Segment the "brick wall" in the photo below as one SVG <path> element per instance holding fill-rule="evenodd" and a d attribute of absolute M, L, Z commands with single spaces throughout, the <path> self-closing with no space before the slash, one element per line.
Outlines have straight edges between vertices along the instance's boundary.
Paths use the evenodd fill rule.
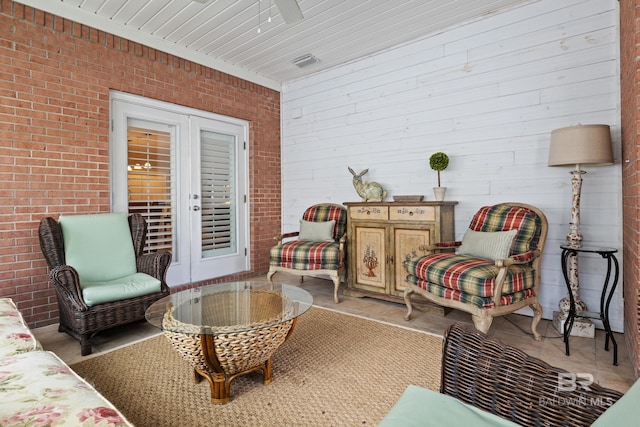
<path fill-rule="evenodd" d="M 62 213 L 109 212 L 109 90 L 117 90 L 250 121 L 251 271 L 225 279 L 236 279 L 266 272 L 268 268 L 268 248 L 272 245 L 274 232 L 281 228 L 280 207 L 280 96 L 278 92 L 91 28 L 6 0 L 0 2 L 0 297 L 13 297 L 32 328 L 57 322 L 57 302 L 39 246 L 36 227 L 43 216 L 57 216 Z"/>
<path fill-rule="evenodd" d="M 625 301 L 624 300 L 625 337 L 631 360 L 636 372 L 636 376 L 640 375 L 640 252 L 640 213 L 639 196 L 640 192 L 639 177 L 640 159 L 638 155 L 638 133 L 640 129 L 640 114 L 638 99 L 640 95 L 639 66 L 637 58 L 640 53 L 640 0 L 622 0 L 620 4 L 621 34 L 621 77 L 622 143 L 623 215 L 624 231 L 623 254 L 624 262 L 623 281 Z"/>

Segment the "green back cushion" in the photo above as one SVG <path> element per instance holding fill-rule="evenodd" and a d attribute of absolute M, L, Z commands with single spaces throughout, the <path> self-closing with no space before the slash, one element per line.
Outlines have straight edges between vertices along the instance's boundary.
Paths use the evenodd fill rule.
<path fill-rule="evenodd" d="M 514 238 L 519 230 L 515 229 L 507 231 L 485 232 L 476 231 L 469 229 L 465 233 L 461 245 L 456 252 L 460 255 L 489 259 L 493 260 L 509 258 Z"/>
<path fill-rule="evenodd" d="M 511 206 L 507 204 L 498 204 L 496 205 L 482 207 L 475 215 L 469 227 L 472 230 L 480 232 L 491 232 L 506 231 L 514 229 L 518 230 L 513 242 L 510 255 L 515 255 L 525 253 L 538 247 L 539 240 L 542 228 L 542 223 L 541 219 L 534 211 L 522 206 Z"/>
<path fill-rule="evenodd" d="M 63 234 L 66 264 L 73 266 L 77 270 L 81 282 L 98 282 L 109 281 L 136 273 L 136 261 L 134 249 L 126 213 L 109 213 L 107 214 L 97 214 L 62 216 L 59 219 Z"/>
<path fill-rule="evenodd" d="M 298 238 L 300 240 L 306 240 L 320 242 L 325 241 L 330 242 L 334 241 L 333 233 L 335 225 L 335 220 L 319 222 L 311 222 L 303 220 L 300 220 L 300 230 Z"/>
<path fill-rule="evenodd" d="M 322 222 L 335 220 L 335 226 L 333 232 L 333 239 L 337 240 L 341 238 L 346 231 L 347 221 L 347 211 L 343 206 L 334 204 L 318 204 L 307 208 L 303 214 L 302 219 L 309 222 Z"/>

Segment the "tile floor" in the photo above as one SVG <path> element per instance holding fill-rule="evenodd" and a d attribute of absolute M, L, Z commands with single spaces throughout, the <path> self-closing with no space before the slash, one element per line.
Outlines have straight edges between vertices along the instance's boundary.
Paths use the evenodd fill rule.
<path fill-rule="evenodd" d="M 592 373 L 595 381 L 603 386 L 624 392 L 636 381 L 622 334 L 615 334 L 618 345 L 619 366 L 613 366 L 613 353 L 604 351 L 604 331 L 597 330 L 596 339 L 576 337 L 570 339 L 571 356 L 565 356 L 562 336 L 555 329 L 550 321 L 544 319 L 537 328 L 543 337 L 542 341 L 535 341 L 530 334 L 530 317 L 512 314 L 494 319 L 489 334 L 497 337 L 507 344 L 515 346 L 531 355 L 542 359 L 552 365 L 577 373 Z M 404 321 L 406 307 L 402 304 L 387 302 L 369 298 L 357 298 L 345 296 L 340 292 L 340 304 L 333 304 L 333 286 L 332 281 L 307 277 L 301 285 L 295 276 L 279 273 L 274 278 L 277 282 L 298 284 L 313 295 L 315 305 L 411 328 L 422 330 L 442 336 L 445 329 L 453 322 L 472 323 L 470 315 L 461 311 L 453 310 L 445 316 L 414 310 L 411 321 Z M 105 332 L 95 337 L 93 355 L 81 357 L 79 344 L 66 334 L 57 332 L 57 324 L 33 330 L 36 336 L 46 349 L 54 352 L 69 364 L 85 359 L 160 333 L 157 329 L 143 321 L 137 323 Z"/>

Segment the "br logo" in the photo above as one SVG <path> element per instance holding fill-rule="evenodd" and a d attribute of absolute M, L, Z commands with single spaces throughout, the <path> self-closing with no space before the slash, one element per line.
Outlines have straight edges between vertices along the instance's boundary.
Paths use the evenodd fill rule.
<path fill-rule="evenodd" d="M 558 373 L 558 391 L 574 391 L 579 388 L 584 391 L 588 391 L 592 390 L 589 387 L 594 381 L 593 375 L 588 373 L 571 373 L 565 372 L 563 373 Z"/>

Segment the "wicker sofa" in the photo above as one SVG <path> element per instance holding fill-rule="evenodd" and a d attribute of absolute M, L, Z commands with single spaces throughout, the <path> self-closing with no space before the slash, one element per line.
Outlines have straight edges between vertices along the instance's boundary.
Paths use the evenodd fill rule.
<path fill-rule="evenodd" d="M 8 298 L 0 298 L 0 364 L 2 368 L 0 374 L 0 426 L 75 426 L 88 425 L 131 426 L 124 416 L 107 400 L 83 379 L 76 374 L 61 360 L 53 353 L 42 350 L 41 346 L 27 326 L 13 301 Z"/>
<path fill-rule="evenodd" d="M 625 394 L 593 384 L 588 384 L 577 381 L 564 383 L 567 373 L 498 340 L 489 338 L 469 325 L 454 324 L 446 332 L 443 351 L 440 393 L 415 386 L 409 386 L 378 427 L 401 426 L 405 427 L 418 426 L 538 426 L 622 426 L 637 425 L 637 403 L 640 399 L 640 380 Z"/>

